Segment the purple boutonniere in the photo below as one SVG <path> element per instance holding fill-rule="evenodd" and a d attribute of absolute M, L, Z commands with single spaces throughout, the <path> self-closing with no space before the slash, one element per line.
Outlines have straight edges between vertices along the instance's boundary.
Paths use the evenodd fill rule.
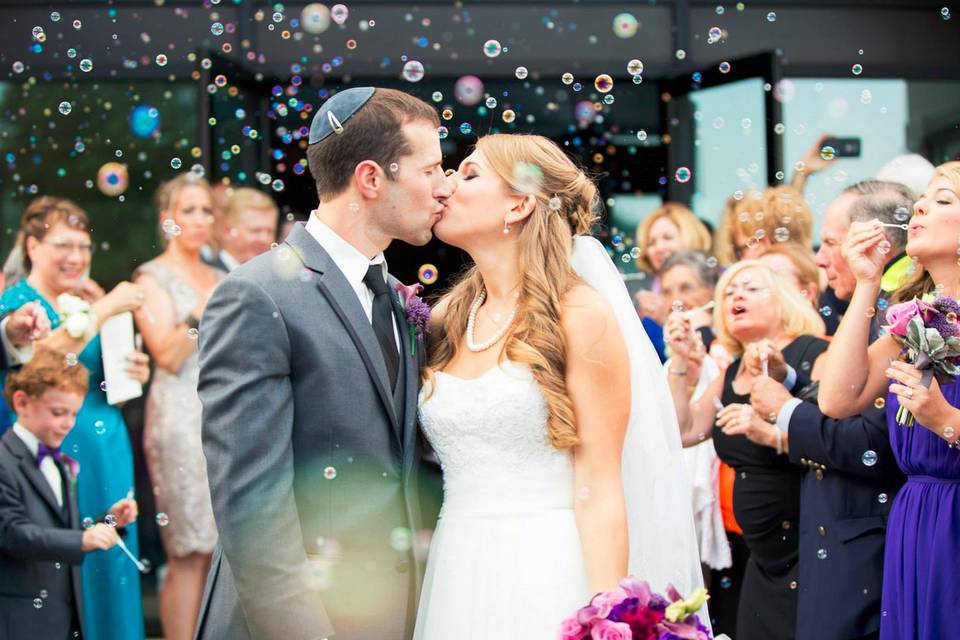
<path fill-rule="evenodd" d="M 400 297 L 405 309 L 410 341 L 410 352 L 412 357 L 415 353 L 416 340 L 423 341 L 424 335 L 429 331 L 430 307 L 417 295 L 423 290 L 423 286 L 419 284 L 409 285 L 398 283 L 394 286 Z"/>
<path fill-rule="evenodd" d="M 70 484 L 75 487 L 76 485 L 80 467 L 79 462 L 67 455 L 68 454 L 60 453 L 60 460 L 67 470 Z"/>

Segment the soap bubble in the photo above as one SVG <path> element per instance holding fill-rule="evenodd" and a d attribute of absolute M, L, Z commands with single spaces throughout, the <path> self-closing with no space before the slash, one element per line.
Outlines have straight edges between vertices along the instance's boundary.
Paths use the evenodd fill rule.
<path fill-rule="evenodd" d="M 611 76 L 607 74 L 600 74 L 595 79 L 594 85 L 597 91 L 601 93 L 606 93 L 613 89 L 613 80 Z"/>
<path fill-rule="evenodd" d="M 620 13 L 614 17 L 612 26 L 614 34 L 618 37 L 624 39 L 633 37 L 638 31 L 640 24 L 635 16 L 629 13 Z"/>
<path fill-rule="evenodd" d="M 483 53 L 489 58 L 494 58 L 500 55 L 502 51 L 502 47 L 499 41 L 494 39 L 490 39 L 485 42 L 483 46 Z"/>
<path fill-rule="evenodd" d="M 301 24 L 305 32 L 312 34 L 319 34 L 324 32 L 329 28 L 331 20 L 330 10 L 323 3 L 312 3 L 305 6 L 301 13 Z"/>
<path fill-rule="evenodd" d="M 424 67 L 422 63 L 416 60 L 409 60 L 403 65 L 402 74 L 403 78 L 409 82 L 418 82 L 424 77 Z"/>
<path fill-rule="evenodd" d="M 330 8 L 331 19 L 338 25 L 343 25 L 349 17 L 349 9 L 344 4 L 337 4 Z"/>

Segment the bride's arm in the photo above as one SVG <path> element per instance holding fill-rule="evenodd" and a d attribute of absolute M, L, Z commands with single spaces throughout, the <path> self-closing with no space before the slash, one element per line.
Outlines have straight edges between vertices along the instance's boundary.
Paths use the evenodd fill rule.
<path fill-rule="evenodd" d="M 621 475 L 621 456 L 630 410 L 630 369 L 626 346 L 612 310 L 600 296 L 591 290 L 585 292 L 578 290 L 569 295 L 570 305 L 565 304 L 562 322 L 567 344 L 566 385 L 572 404 L 579 442 L 574 448 L 574 507 L 590 588 L 594 593 L 615 588 L 619 579 L 626 575 L 629 549 L 625 504 Z"/>

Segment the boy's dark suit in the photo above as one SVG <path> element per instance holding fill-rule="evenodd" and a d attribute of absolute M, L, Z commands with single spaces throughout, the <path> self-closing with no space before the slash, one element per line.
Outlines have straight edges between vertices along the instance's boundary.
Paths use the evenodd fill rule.
<path fill-rule="evenodd" d="M 0 439 L 0 638 L 7 640 L 65 640 L 83 636 L 82 603 L 80 581 L 80 565 L 83 559 L 82 538 L 75 492 L 64 465 L 57 461 L 63 483 L 63 507 L 58 506 L 52 489 L 37 465 L 36 459 L 18 435 L 11 428 Z M 79 631 L 81 636 L 74 636 L 73 631 Z"/>

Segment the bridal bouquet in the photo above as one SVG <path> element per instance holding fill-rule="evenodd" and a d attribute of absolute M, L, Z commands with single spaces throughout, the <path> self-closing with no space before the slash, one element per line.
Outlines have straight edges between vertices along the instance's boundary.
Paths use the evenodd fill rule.
<path fill-rule="evenodd" d="M 923 384 L 928 387 L 933 376 L 942 385 L 954 382 L 960 372 L 960 326 L 957 319 L 960 314 L 960 303 L 950 297 L 935 297 L 929 294 L 920 300 L 916 299 L 892 306 L 887 310 L 886 317 L 888 325 L 886 329 L 903 348 L 901 358 L 923 372 Z M 914 416 L 902 406 L 897 411 L 897 423 L 904 426 L 914 426 Z"/>
<path fill-rule="evenodd" d="M 588 605 L 563 621 L 559 636 L 560 640 L 713 640 L 710 632 L 701 622 L 697 613 L 708 598 L 707 591 L 701 587 L 685 600 L 671 585 L 667 590 L 667 597 L 652 592 L 648 583 L 631 577 L 620 580 L 618 589 L 597 594 Z"/>

